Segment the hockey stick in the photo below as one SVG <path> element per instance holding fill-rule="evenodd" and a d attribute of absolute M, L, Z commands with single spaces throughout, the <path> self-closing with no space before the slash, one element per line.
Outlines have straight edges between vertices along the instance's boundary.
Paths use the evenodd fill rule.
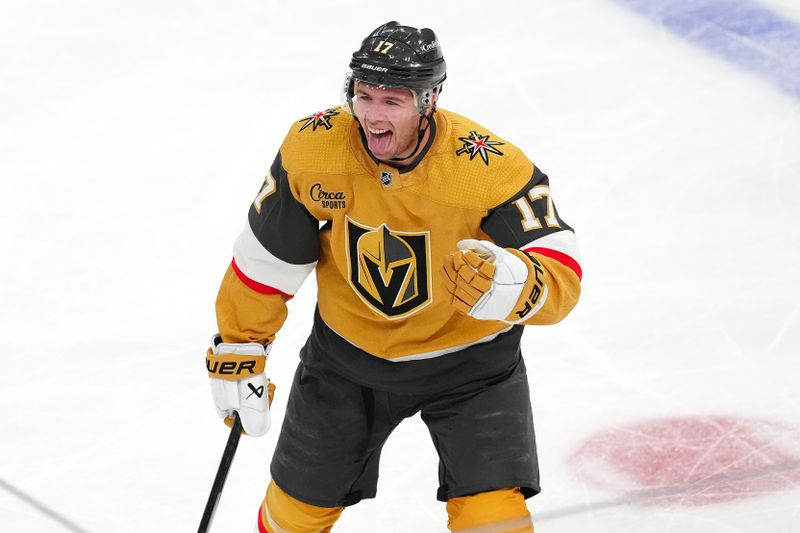
<path fill-rule="evenodd" d="M 231 429 L 209 497 L 198 529 L 198 533 L 208 533 L 227 477 L 239 442 L 242 431 L 242 426 L 238 413 L 234 411 L 233 418 L 233 423 Z"/>

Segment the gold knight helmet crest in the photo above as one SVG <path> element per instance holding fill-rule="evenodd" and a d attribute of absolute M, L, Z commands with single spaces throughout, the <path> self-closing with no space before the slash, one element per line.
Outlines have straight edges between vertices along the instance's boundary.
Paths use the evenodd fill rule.
<path fill-rule="evenodd" d="M 385 223 L 376 228 L 360 224 L 347 217 L 347 245 L 349 271 L 349 281 L 353 289 L 368 306 L 385 318 L 392 320 L 407 317 L 425 307 L 431 300 L 430 249 L 428 232 L 405 232 L 393 231 Z"/>

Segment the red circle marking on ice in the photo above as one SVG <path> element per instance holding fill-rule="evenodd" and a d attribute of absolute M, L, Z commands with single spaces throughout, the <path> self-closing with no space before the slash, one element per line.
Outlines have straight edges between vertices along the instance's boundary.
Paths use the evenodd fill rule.
<path fill-rule="evenodd" d="M 647 505 L 676 505 L 697 506 L 758 496 L 766 493 L 800 487 L 800 430 L 769 421 L 726 417 L 687 417 L 641 422 L 599 432 L 586 441 L 571 457 L 570 462 L 582 478 L 605 490 L 625 493 L 629 502 Z"/>

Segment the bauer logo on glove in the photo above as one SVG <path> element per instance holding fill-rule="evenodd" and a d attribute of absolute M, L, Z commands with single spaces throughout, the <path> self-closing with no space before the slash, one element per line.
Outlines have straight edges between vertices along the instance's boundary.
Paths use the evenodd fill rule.
<path fill-rule="evenodd" d="M 239 413 L 244 433 L 253 436 L 260 436 L 267 432 L 271 423 L 269 408 L 275 387 L 269 381 L 264 372 L 270 346 L 265 347 L 257 343 L 222 343 L 219 335 L 212 338 L 212 346 L 207 352 L 206 365 L 211 381 L 212 394 L 217 412 L 230 425 L 234 411 Z"/>
<path fill-rule="evenodd" d="M 241 378 L 255 375 L 264 371 L 266 357 L 257 355 L 255 356 L 242 356 L 231 354 L 225 354 L 215 355 L 210 348 L 206 358 L 206 366 L 209 373 L 209 377 L 215 378 L 236 380 Z"/>

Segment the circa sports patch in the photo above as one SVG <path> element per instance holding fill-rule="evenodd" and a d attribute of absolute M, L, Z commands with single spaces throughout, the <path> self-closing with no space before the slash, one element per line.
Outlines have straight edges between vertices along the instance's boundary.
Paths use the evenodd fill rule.
<path fill-rule="evenodd" d="M 328 209 L 334 209 L 338 210 L 347 208 L 347 194 L 341 190 L 327 188 L 320 183 L 314 183 L 309 190 L 309 198 L 323 208 Z"/>
<path fill-rule="evenodd" d="M 405 232 L 393 230 L 383 223 L 377 228 L 361 224 L 346 216 L 346 250 L 349 273 L 348 280 L 353 289 L 363 302 L 375 312 L 387 319 L 394 320 L 412 315 L 431 303 L 432 290 L 431 286 L 430 235 L 429 231 Z"/>

